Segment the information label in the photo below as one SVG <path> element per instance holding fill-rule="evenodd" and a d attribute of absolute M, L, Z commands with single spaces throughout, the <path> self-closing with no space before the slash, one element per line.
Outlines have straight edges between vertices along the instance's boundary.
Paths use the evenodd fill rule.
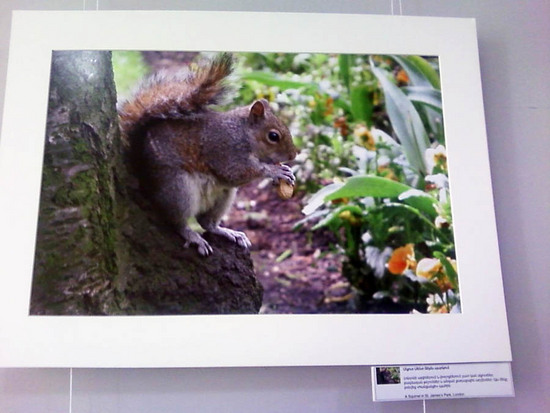
<path fill-rule="evenodd" d="M 468 363 L 464 364 L 413 365 L 403 366 L 381 366 L 372 368 L 373 396 L 373 401 L 421 400 L 457 398 L 504 397 L 514 397 L 514 388 L 510 363 Z"/>

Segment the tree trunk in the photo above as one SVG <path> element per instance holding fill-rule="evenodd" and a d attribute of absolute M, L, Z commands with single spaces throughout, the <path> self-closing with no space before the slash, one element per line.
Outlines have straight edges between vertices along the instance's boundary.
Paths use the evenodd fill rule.
<path fill-rule="evenodd" d="M 137 188 L 137 184 L 126 168 L 116 112 L 116 95 L 111 64 L 110 53 L 93 51 L 64 51 L 53 53 L 42 185 L 31 301 L 31 314 L 89 315 L 96 314 L 210 314 L 259 312 L 263 290 L 256 278 L 248 251 L 220 237 L 206 236 L 214 249 L 214 254 L 206 258 L 199 256 L 196 250 L 183 248 L 183 242 L 171 228 L 166 227 Z"/>

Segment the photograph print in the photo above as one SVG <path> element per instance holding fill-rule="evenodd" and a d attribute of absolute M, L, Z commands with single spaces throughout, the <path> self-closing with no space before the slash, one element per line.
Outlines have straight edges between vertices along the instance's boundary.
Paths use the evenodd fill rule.
<path fill-rule="evenodd" d="M 438 56 L 349 54 L 164 51 L 72 51 L 52 51 L 47 122 L 30 309 L 30 315 L 185 315 L 208 314 L 445 314 L 461 312 Z"/>

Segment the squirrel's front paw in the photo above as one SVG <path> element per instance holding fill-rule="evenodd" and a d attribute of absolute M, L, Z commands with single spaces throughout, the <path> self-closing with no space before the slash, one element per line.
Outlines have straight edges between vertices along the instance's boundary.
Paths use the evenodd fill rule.
<path fill-rule="evenodd" d="M 286 165 L 281 164 L 279 165 L 270 165 L 270 176 L 272 177 L 274 186 L 278 184 L 281 179 L 287 182 L 291 185 L 294 186 L 296 179 L 290 167 Z"/>

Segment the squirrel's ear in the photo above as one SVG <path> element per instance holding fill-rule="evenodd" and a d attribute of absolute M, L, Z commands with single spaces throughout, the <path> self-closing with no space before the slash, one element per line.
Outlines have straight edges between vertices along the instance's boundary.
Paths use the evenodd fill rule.
<path fill-rule="evenodd" d="M 263 117 L 264 117 L 266 111 L 268 106 L 268 102 L 264 99 L 260 99 L 260 100 L 255 101 L 252 105 L 250 109 L 250 114 L 251 118 L 256 119 Z"/>

